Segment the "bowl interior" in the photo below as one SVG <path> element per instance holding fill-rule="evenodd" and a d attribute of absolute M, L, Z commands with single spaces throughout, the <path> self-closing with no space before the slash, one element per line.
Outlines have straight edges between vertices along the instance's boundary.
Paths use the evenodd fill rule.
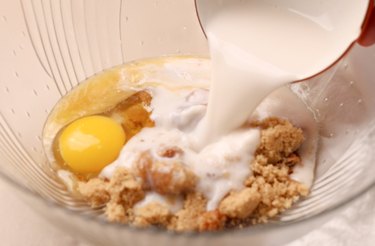
<path fill-rule="evenodd" d="M 194 3 L 187 1 L 178 4 L 162 1 L 154 6 L 154 10 L 144 10 L 149 14 L 146 21 L 138 13 L 150 5 L 148 1 L 112 1 L 108 2 L 94 1 L 9 1 L 2 8 L 0 14 L 0 50 L 2 55 L 0 59 L 1 68 L 0 79 L 0 172 L 28 191 L 36 194 L 38 205 L 43 203 L 41 199 L 55 202 L 71 210 L 84 214 L 98 215 L 97 211 L 89 210 L 83 202 L 71 197 L 52 169 L 43 149 L 42 132 L 45 121 L 56 102 L 72 88 L 96 73 L 131 60 L 151 56 L 180 53 L 207 54 L 205 40 L 195 16 Z M 370 174 L 374 171 L 372 151 L 374 145 L 374 116 L 375 100 L 373 93 L 375 86 L 373 65 L 375 61 L 375 47 L 365 49 L 356 46 L 341 62 L 325 73 L 309 81 L 292 85 L 292 89 L 304 100 L 314 113 L 320 126 L 321 140 L 316 173 L 316 181 L 311 196 L 281 217 L 281 223 L 293 222 L 305 219 L 332 209 L 360 193 L 374 183 L 374 177 Z M 202 73 L 189 71 L 193 63 L 187 59 L 183 59 L 181 68 L 169 79 L 185 81 L 209 80 L 209 67 L 201 68 Z M 177 21 L 171 22 L 167 17 L 170 12 L 175 13 Z M 147 31 L 151 24 L 160 28 L 155 33 Z M 153 66 L 154 71 L 164 71 L 172 68 Z M 88 230 L 94 227 L 103 228 L 104 224 L 94 223 Z M 70 225 L 78 219 L 67 220 L 64 225 Z M 40 210 L 45 215 L 54 210 Z M 107 238 L 116 237 L 114 233 L 109 232 Z M 125 230 L 124 235 L 131 236 L 131 231 Z M 134 67 L 134 63 L 128 63 L 128 67 Z"/>

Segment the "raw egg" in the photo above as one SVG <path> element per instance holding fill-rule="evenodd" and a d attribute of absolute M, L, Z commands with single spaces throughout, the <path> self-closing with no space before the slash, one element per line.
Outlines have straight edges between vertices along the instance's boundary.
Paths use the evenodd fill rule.
<path fill-rule="evenodd" d="M 83 174 L 98 173 L 106 166 L 115 160 L 118 156 L 126 140 L 126 135 L 121 125 L 111 118 L 97 115 L 98 116 L 92 116 L 84 117 L 73 122 L 64 129 L 61 134 L 58 141 L 61 156 L 66 164 L 75 172 Z"/>

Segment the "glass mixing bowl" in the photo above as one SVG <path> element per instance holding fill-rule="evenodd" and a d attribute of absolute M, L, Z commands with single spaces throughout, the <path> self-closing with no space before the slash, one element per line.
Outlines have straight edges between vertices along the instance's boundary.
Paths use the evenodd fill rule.
<path fill-rule="evenodd" d="M 208 55 L 206 41 L 197 21 L 193 1 L 147 0 L 91 0 L 59 0 L 24 0 L 18 1 L 2 0 L 0 14 L 0 177 L 9 182 L 16 193 L 41 215 L 62 229 L 78 237 L 100 245 L 147 245 L 152 244 L 191 245 L 246 245 L 250 243 L 256 245 L 279 245 L 299 237 L 320 225 L 374 185 L 375 180 L 372 150 L 375 146 L 375 98 L 373 94 L 375 87 L 374 77 L 375 47 L 365 48 L 357 46 L 338 64 L 325 73 L 312 80 L 292 85 L 294 91 L 314 113 L 320 128 L 320 143 L 315 182 L 310 196 L 269 224 L 256 226 L 239 230 L 199 234 L 176 234 L 159 230 L 141 230 L 122 225 L 105 223 L 99 212 L 89 209 L 84 202 L 71 197 L 50 166 L 44 153 L 41 136 L 45 120 L 55 103 L 72 88 L 87 78 L 108 68 L 134 60 L 170 54 Z M 208 70 L 202 74 L 193 69 L 183 71 L 171 66 L 154 67 L 156 76 L 163 74 L 165 80 L 199 81 L 209 76 Z M 193 65 L 185 61 L 188 67 Z"/>

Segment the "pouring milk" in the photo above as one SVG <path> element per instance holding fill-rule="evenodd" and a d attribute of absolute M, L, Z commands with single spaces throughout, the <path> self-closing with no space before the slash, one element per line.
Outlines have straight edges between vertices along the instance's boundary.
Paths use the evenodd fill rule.
<path fill-rule="evenodd" d="M 297 10 L 292 5 L 302 5 L 288 1 L 266 1 L 262 0 L 246 1 L 235 0 L 215 1 L 199 0 L 197 7 L 201 7 L 202 23 L 208 39 L 210 50 L 213 70 L 211 87 L 207 113 L 196 129 L 195 134 L 197 141 L 197 147 L 200 148 L 224 135 L 243 124 L 262 100 L 273 91 L 283 85 L 310 77 L 322 71 L 336 61 L 347 49 L 360 32 L 360 27 L 366 12 L 368 1 L 359 1 L 353 13 L 352 20 L 344 29 L 336 22 L 334 18 L 330 19 L 330 12 L 320 16 L 311 16 Z M 340 4 L 349 6 L 347 1 L 340 1 Z M 332 0 L 328 3 L 336 3 L 337 1 Z"/>

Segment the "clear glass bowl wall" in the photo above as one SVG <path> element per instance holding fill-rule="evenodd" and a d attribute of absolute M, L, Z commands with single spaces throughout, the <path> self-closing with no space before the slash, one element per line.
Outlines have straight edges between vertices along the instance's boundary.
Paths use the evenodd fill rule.
<path fill-rule="evenodd" d="M 174 1 L 168 0 L 92 0 L 22 0 L 18 1 L 0 0 L 0 176 L 9 182 L 16 192 L 33 208 L 56 225 L 80 237 L 99 244 L 114 245 L 146 245 L 150 242 L 180 245 L 216 243 L 244 245 L 251 240 L 258 245 L 271 245 L 289 241 L 313 229 L 372 186 L 375 180 L 372 150 L 375 146 L 374 128 L 375 98 L 373 94 L 375 87 L 375 72 L 372 67 L 375 62 L 375 47 L 365 49 L 356 46 L 345 59 L 324 74 L 312 80 L 293 85 L 292 89 L 300 96 L 313 111 L 320 126 L 321 139 L 315 185 L 310 196 L 270 225 L 258 226 L 239 231 L 197 235 L 178 235 L 156 230 L 136 230 L 123 225 L 111 225 L 104 222 L 97 211 L 92 211 L 81 201 L 76 200 L 69 195 L 50 167 L 45 157 L 41 140 L 41 135 L 45 119 L 56 102 L 78 83 L 95 74 L 108 68 L 137 59 L 172 54 L 207 55 L 207 43 L 198 23 L 193 0 Z"/>

